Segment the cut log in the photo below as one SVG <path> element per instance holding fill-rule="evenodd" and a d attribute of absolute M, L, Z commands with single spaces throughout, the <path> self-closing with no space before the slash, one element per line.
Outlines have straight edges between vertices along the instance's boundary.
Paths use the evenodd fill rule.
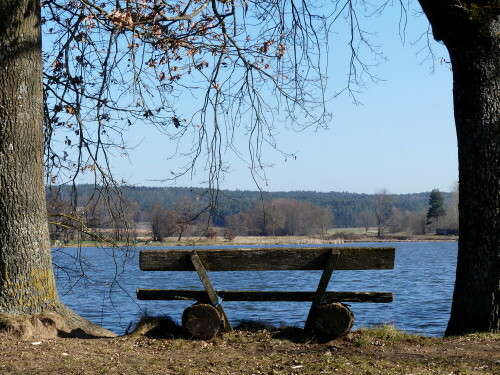
<path fill-rule="evenodd" d="M 189 337 L 200 339 L 210 339 L 216 336 L 220 331 L 223 326 L 223 320 L 218 310 L 213 306 L 209 304 L 198 303 L 186 308 L 183 313 L 182 320 L 182 325 Z"/>
<path fill-rule="evenodd" d="M 348 307 L 340 303 L 329 303 L 319 307 L 314 326 L 314 331 L 323 338 L 329 340 L 346 335 L 351 329 L 354 323 L 354 316 Z"/>

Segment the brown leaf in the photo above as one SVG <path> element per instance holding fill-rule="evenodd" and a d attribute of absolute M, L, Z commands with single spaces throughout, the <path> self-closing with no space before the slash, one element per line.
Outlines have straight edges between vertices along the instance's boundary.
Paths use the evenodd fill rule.
<path fill-rule="evenodd" d="M 76 110 L 74 107 L 68 104 L 68 105 L 65 106 L 65 110 L 68 114 L 75 115 L 77 111 Z"/>

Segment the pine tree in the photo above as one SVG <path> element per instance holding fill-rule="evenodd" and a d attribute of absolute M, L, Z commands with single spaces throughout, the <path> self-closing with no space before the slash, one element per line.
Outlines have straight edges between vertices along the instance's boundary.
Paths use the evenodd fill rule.
<path fill-rule="evenodd" d="M 436 230 L 439 225 L 439 217 L 444 216 L 446 212 L 444 208 L 444 201 L 442 193 L 437 189 L 433 189 L 430 194 L 429 201 L 429 207 L 428 211 L 427 216 L 428 223 L 431 223 L 433 219 L 436 219 Z"/>

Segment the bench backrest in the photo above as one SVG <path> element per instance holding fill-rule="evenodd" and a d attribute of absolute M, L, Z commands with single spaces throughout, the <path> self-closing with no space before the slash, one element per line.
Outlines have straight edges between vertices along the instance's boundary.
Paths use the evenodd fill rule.
<path fill-rule="evenodd" d="M 314 248 L 272 248 L 246 249 L 242 248 L 236 249 L 197 249 L 196 252 L 207 271 L 252 271 L 275 270 L 324 270 L 326 264 L 332 251 L 339 252 L 339 257 L 335 266 L 335 270 L 394 269 L 395 248 L 389 247 L 370 248 L 364 247 L 316 247 Z M 139 263 L 141 270 L 150 271 L 196 271 L 189 256 L 194 250 L 141 250 Z"/>

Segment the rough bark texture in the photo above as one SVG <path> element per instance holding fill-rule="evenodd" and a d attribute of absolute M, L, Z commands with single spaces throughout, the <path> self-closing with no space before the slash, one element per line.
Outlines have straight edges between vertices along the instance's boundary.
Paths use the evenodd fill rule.
<path fill-rule="evenodd" d="M 13 316 L 20 315 L 38 315 L 50 312 L 55 312 L 63 317 L 70 331 L 78 327 L 91 331 L 97 328 L 65 307 L 60 301 L 57 292 L 53 273 L 48 231 L 43 178 L 43 106 L 40 16 L 39 2 L 32 0 L 0 0 L 0 81 L 2 85 L 0 92 L 0 314 Z M 102 335 L 107 333 L 103 330 L 98 334 Z"/>
<path fill-rule="evenodd" d="M 468 42 L 458 41 L 449 49 L 454 73 L 454 102 L 459 152 L 460 200 L 460 237 L 458 266 L 452 314 L 447 333 L 451 334 L 465 332 L 500 329 L 499 322 L 500 295 L 499 290 L 500 219 L 500 28 L 497 21 L 493 30 L 484 30 L 491 34 L 483 38 L 469 38 Z"/>
<path fill-rule="evenodd" d="M 499 330 L 500 302 L 500 59 L 500 8 L 499 2 L 477 2 L 443 0 L 421 1 L 422 6 L 431 23 L 435 38 L 443 41 L 449 50 L 453 71 L 455 116 L 458 144 L 459 166 L 460 237 L 456 280 L 451 315 L 446 335 L 462 334 L 470 332 Z"/>
<path fill-rule="evenodd" d="M 42 75 L 41 44 L 38 2 L 25 0 L 19 2 L 1 0 L 0 11 L 2 15 L 0 23 L 0 81 L 2 85 L 0 92 L 0 269 L 0 312 L 13 314 L 22 313 L 34 314 L 43 312 L 48 307 L 53 308 L 59 303 L 53 275 L 48 236 L 43 179 L 42 98 Z"/>

